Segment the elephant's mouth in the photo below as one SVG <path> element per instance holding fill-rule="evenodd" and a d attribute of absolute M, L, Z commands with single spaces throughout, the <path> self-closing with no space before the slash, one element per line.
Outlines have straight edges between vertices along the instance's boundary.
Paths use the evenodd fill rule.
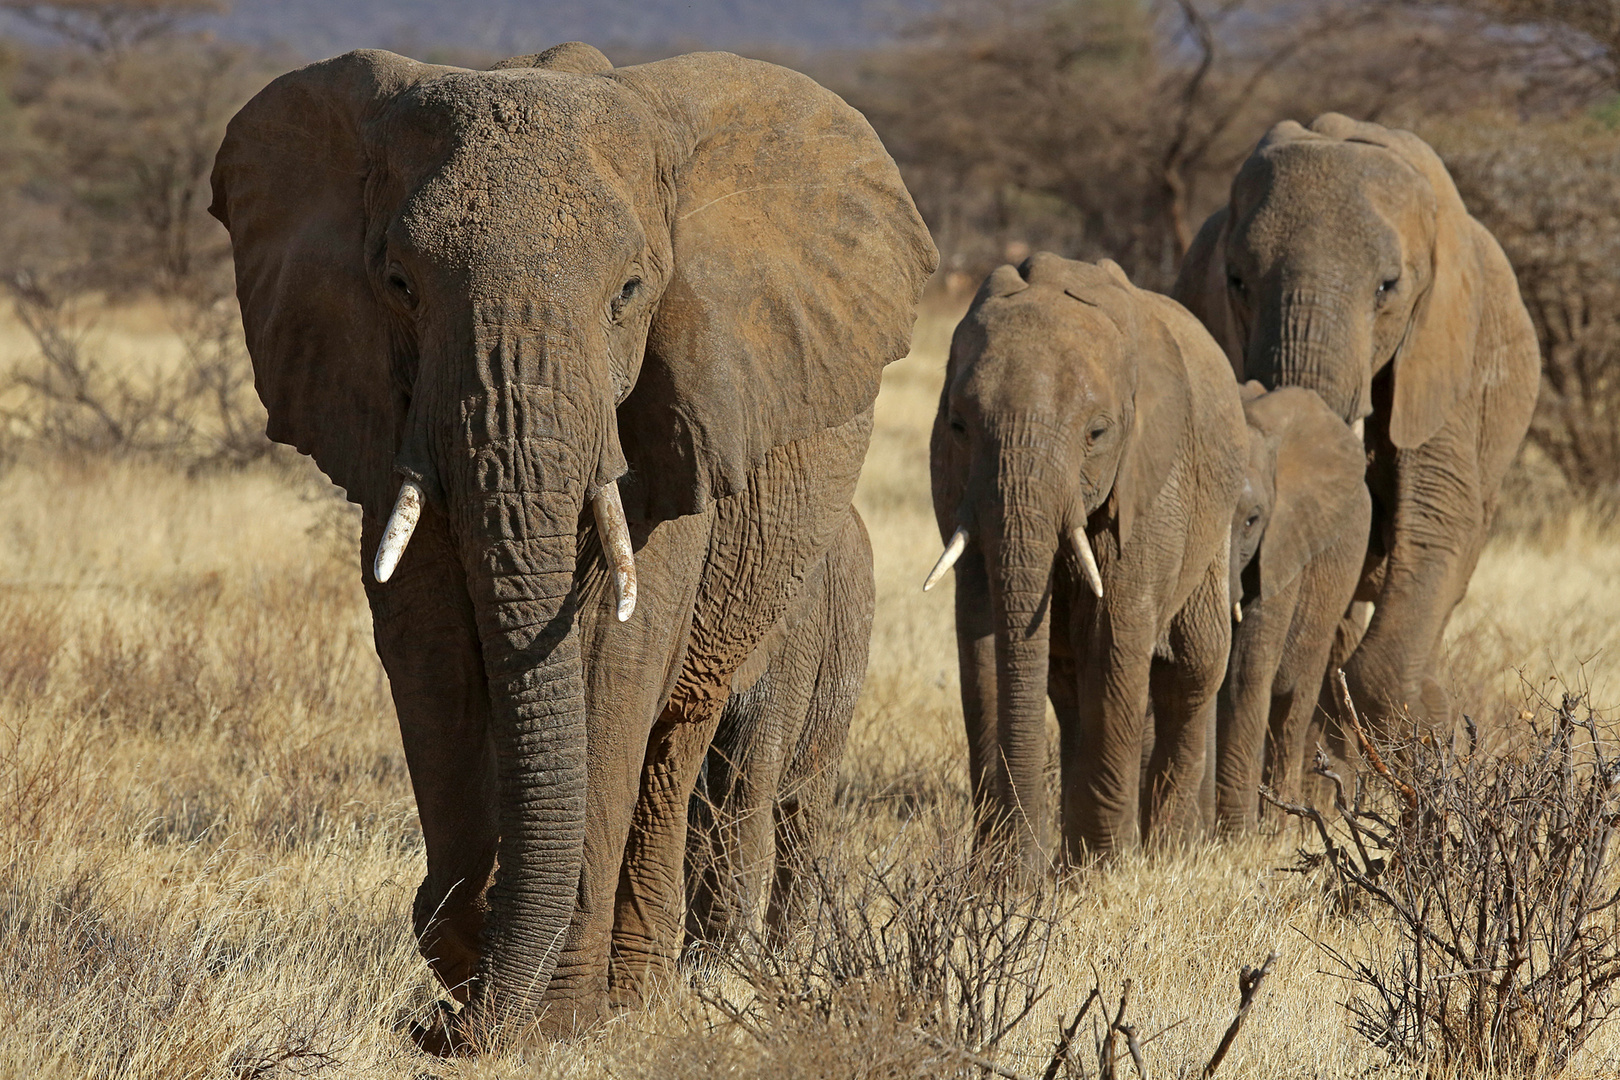
<path fill-rule="evenodd" d="M 602 548 L 613 571 L 616 594 L 616 615 L 619 622 L 627 621 L 634 612 L 637 596 L 637 580 L 633 549 L 626 518 L 616 482 L 608 482 L 590 498 L 594 521 Z M 392 576 L 408 545 L 419 519 L 426 498 L 422 485 L 407 478 L 402 484 L 376 553 L 373 566 L 374 576 L 379 583 L 386 583 Z"/>
<path fill-rule="evenodd" d="M 1067 535 L 1088 586 L 1099 600 L 1103 595 L 1103 583 L 1094 551 L 1085 532 L 1084 523 L 1073 527 Z M 929 591 L 952 569 L 963 553 L 972 537 L 966 527 L 959 525 L 923 584 L 923 591 Z"/>

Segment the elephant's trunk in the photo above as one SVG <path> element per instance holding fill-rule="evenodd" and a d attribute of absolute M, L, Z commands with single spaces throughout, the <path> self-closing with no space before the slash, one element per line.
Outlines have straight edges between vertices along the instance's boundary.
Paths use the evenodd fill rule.
<path fill-rule="evenodd" d="M 611 429 L 612 410 L 586 381 L 549 386 L 530 381 L 536 372 L 580 371 L 579 358 L 525 356 L 539 345 L 532 337 L 514 337 L 492 319 L 475 330 L 480 389 L 457 404 L 459 423 L 445 432 L 438 468 L 458 534 L 483 653 L 491 707 L 490 720 L 498 765 L 499 847 L 480 971 L 465 1029 L 473 1039 L 532 1018 L 555 968 L 574 909 L 582 863 L 586 793 L 586 708 L 577 615 L 576 562 L 585 505 L 590 500 L 619 579 L 621 613 L 633 605 L 634 571 L 615 489 L 600 483 L 605 448 L 618 445 Z"/>
<path fill-rule="evenodd" d="M 1246 359 L 1245 377 L 1259 380 L 1268 390 L 1283 386 L 1300 386 L 1315 391 L 1332 410 L 1350 424 L 1369 411 L 1372 370 L 1370 328 L 1345 316 L 1348 305 L 1331 283 L 1318 286 L 1285 288 L 1262 308 Z"/>
<path fill-rule="evenodd" d="M 1045 778 L 1048 750 L 1046 729 L 1052 577 L 1063 521 L 1059 507 L 1051 504 L 1043 453 L 1028 449 L 1001 452 L 994 497 L 980 505 L 977 516 L 986 534 L 981 542 L 987 564 L 996 642 L 998 760 L 992 763 L 997 800 L 1003 819 L 999 824 L 1016 846 L 1025 869 L 1038 872 L 1046 867 L 1049 852 Z"/>

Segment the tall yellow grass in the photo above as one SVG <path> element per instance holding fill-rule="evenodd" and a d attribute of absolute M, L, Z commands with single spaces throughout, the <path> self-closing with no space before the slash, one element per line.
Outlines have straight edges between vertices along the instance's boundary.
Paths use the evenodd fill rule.
<path fill-rule="evenodd" d="M 397 1028 L 439 992 L 409 939 L 409 905 L 423 866 L 411 792 L 360 586 L 354 520 L 310 467 L 189 476 L 148 463 L 17 464 L 0 481 L 0 1075 L 178 1077 L 329 1074 L 346 1076 L 669 1075 L 880 1075 L 885 1057 L 872 1030 L 822 1030 L 784 1049 L 752 1044 L 734 1028 L 711 1028 L 689 985 L 675 978 L 657 1004 L 581 1041 L 472 1062 L 431 1062 L 412 1050 Z M 1054 1017 L 1077 1006 L 1097 974 L 1107 991 L 1134 979 L 1132 1015 L 1143 1036 L 1169 1028 L 1148 1050 L 1160 1076 L 1203 1064 L 1236 1006 L 1236 970 L 1275 949 L 1281 956 L 1222 1076 L 1351 1076 L 1379 1061 L 1348 1029 L 1318 941 L 1355 956 L 1377 940 L 1379 928 L 1334 914 L 1313 882 L 1285 871 L 1296 837 L 1129 858 L 1071 884 L 1077 904 L 1056 935 L 1051 987 L 1007 1060 L 1023 1072 L 1038 1070 Z M 871 456 L 857 498 L 875 544 L 879 596 L 869 675 L 845 761 L 833 832 L 844 857 L 899 856 L 960 837 L 968 813 L 948 586 L 923 596 L 919 583 L 940 547 L 929 502 L 926 447 L 950 324 L 935 318 L 920 325 L 917 352 L 885 373 Z M 1452 679 L 1471 710 L 1510 722 L 1530 686 L 1556 674 L 1588 682 L 1599 706 L 1617 703 L 1609 652 L 1620 638 L 1620 541 L 1578 521 L 1553 537 L 1491 543 L 1450 632 Z M 1600 1076 L 1620 1052 L 1607 1035 L 1581 1066 Z M 928 1075 L 963 1065 L 894 1061 L 892 1075 Z"/>

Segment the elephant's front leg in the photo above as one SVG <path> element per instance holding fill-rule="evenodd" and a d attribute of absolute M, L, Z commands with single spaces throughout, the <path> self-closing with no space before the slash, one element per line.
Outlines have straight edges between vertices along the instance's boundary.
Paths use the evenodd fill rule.
<path fill-rule="evenodd" d="M 376 648 L 389 678 L 426 847 L 427 871 L 413 905 L 413 925 L 422 953 L 455 998 L 466 1003 L 480 954 L 486 908 L 484 894 L 495 859 L 497 836 L 496 765 L 488 724 L 490 707 L 479 640 L 460 562 L 450 542 L 446 520 L 431 505 L 425 509 L 412 542 L 388 584 L 376 583 L 368 564 L 363 577 L 373 617 Z M 367 517 L 362 526 L 362 555 L 374 552 L 383 532 L 382 522 Z"/>
<path fill-rule="evenodd" d="M 608 1007 L 611 942 L 620 869 L 640 792 L 648 736 L 679 672 L 712 517 L 711 513 L 680 518 L 657 527 L 636 552 L 639 601 L 630 620 L 620 623 L 613 614 L 616 603 L 600 557 L 581 560 L 581 637 L 585 658 L 587 721 L 587 777 L 584 850 L 577 904 L 544 1000 L 543 1027 L 554 1033 L 569 1034 L 603 1019 Z"/>
<path fill-rule="evenodd" d="M 1155 843 L 1182 843 L 1203 835 L 1205 818 L 1202 803 L 1210 736 L 1216 729 L 1217 696 L 1226 671 L 1231 639 L 1226 560 L 1216 560 L 1180 612 L 1172 619 L 1169 631 L 1170 659 L 1155 657 L 1151 669 L 1151 698 L 1155 721 L 1155 745 L 1148 773 L 1144 835 Z"/>
<path fill-rule="evenodd" d="M 1281 593 L 1246 606 L 1242 623 L 1235 628 L 1226 676 L 1217 700 L 1217 742 L 1214 748 L 1216 831 L 1225 836 L 1252 831 L 1257 823 L 1258 797 L 1276 674 L 1293 616 L 1298 587 L 1297 580 Z"/>
<path fill-rule="evenodd" d="M 1459 418 L 1449 423 L 1433 440 L 1414 450 L 1400 452 L 1393 536 L 1372 618 L 1356 651 L 1344 668 L 1356 707 L 1367 713 L 1378 730 L 1388 735 L 1408 713 L 1429 731 L 1449 732 L 1450 701 L 1435 672 L 1440 644 L 1451 613 L 1464 596 L 1484 541 L 1485 518 L 1471 428 Z"/>
<path fill-rule="evenodd" d="M 1116 613 L 1093 619 L 1089 604 L 1075 603 L 1071 621 L 1078 685 L 1074 698 L 1074 724 L 1062 727 L 1061 767 L 1064 846 L 1068 862 L 1077 865 L 1092 857 L 1129 849 L 1137 845 L 1143 734 L 1149 699 L 1149 673 L 1155 637 L 1152 619 L 1145 613 Z"/>

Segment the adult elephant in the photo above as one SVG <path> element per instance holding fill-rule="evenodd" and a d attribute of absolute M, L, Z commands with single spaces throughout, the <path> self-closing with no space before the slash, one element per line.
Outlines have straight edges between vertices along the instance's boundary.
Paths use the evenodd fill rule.
<path fill-rule="evenodd" d="M 1072 862 L 1134 844 L 1139 832 L 1169 840 L 1201 832 L 1205 758 L 1230 644 L 1229 587 L 1230 519 L 1242 481 L 1247 441 L 1239 393 L 1219 349 L 1196 320 L 1170 299 L 1135 288 L 1113 262 L 1090 265 L 1039 252 L 1019 267 L 1004 266 L 989 275 L 955 333 L 931 439 L 932 499 L 946 550 L 925 588 L 956 567 L 956 625 L 973 798 L 984 830 L 1007 829 L 1028 870 L 1047 863 L 1045 710 L 1050 696 L 1061 730 L 1063 854 Z M 1151 699 L 1156 734 L 1145 787 L 1141 783 L 1144 722 Z"/>
<path fill-rule="evenodd" d="M 1226 834 L 1254 828 L 1262 778 L 1288 798 L 1297 798 L 1303 760 L 1337 627 L 1354 594 L 1364 561 L 1371 514 L 1362 444 L 1350 428 L 1311 391 L 1291 386 L 1267 392 L 1256 382 L 1242 388 L 1249 438 L 1248 468 L 1232 521 L 1231 594 L 1237 621 L 1227 673 L 1218 702 L 1215 802 L 1217 828 Z"/>
<path fill-rule="evenodd" d="M 1355 598 L 1375 604 L 1370 624 L 1346 618 L 1338 647 L 1354 698 L 1390 732 L 1395 719 L 1409 714 L 1431 729 L 1449 731 L 1450 703 L 1434 672 L 1445 625 L 1467 587 L 1490 523 L 1502 478 L 1527 430 L 1537 392 L 1540 354 L 1512 270 L 1495 239 L 1468 214 L 1442 162 L 1430 147 L 1411 133 L 1326 113 L 1307 127 L 1284 121 L 1268 133 L 1234 178 L 1228 204 L 1203 224 L 1182 268 L 1173 294 L 1200 318 L 1225 349 L 1240 379 L 1313 389 L 1343 421 L 1363 425 L 1373 511 L 1368 557 Z"/>
<path fill-rule="evenodd" d="M 233 118 L 215 164 L 213 211 L 231 232 L 242 315 L 271 437 L 305 452 L 360 505 L 376 644 L 391 684 L 426 841 L 428 869 L 413 914 L 423 952 L 465 1008 L 426 1041 L 439 1050 L 475 1043 L 540 1015 L 546 1030 L 569 1031 L 641 996 L 648 970 L 680 946 L 687 797 L 739 667 L 783 614 L 846 522 L 882 366 L 906 352 L 916 299 L 937 255 L 890 158 L 860 114 L 801 74 L 725 54 L 698 54 L 617 70 L 595 49 L 575 43 L 478 71 L 418 63 L 383 51 L 358 51 L 282 75 Z"/>

